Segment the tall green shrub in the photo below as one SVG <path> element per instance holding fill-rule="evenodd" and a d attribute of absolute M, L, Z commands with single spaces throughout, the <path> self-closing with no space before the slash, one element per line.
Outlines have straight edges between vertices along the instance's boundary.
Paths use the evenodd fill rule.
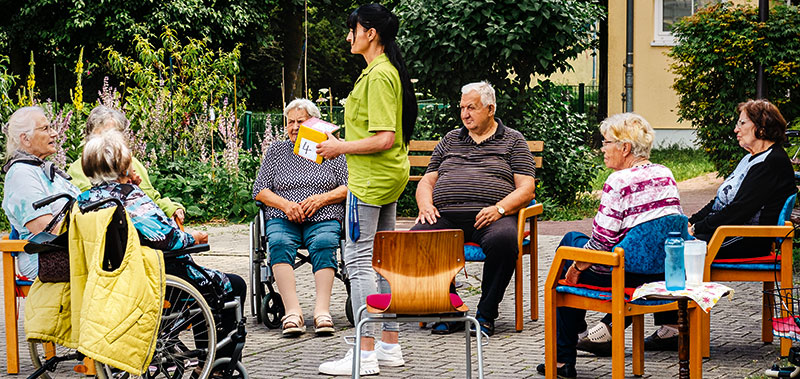
<path fill-rule="evenodd" d="M 537 170 L 537 199 L 551 201 L 561 205 L 574 204 L 577 195 L 591 189 L 591 183 L 596 173 L 596 167 L 592 158 L 592 152 L 588 145 L 594 127 L 588 121 L 585 114 L 571 112 L 569 105 L 572 93 L 549 82 L 540 82 L 538 86 L 519 94 L 514 102 L 522 110 L 520 118 L 513 121 L 513 127 L 523 133 L 527 140 L 540 140 L 544 141 L 543 167 Z"/>
<path fill-rule="evenodd" d="M 771 9 L 767 23 L 758 23 L 758 10 L 751 6 L 723 3 L 696 12 L 693 16 L 684 18 L 672 28 L 679 42 L 668 54 L 675 61 L 670 68 L 677 75 L 673 87 L 679 95 L 678 113 L 681 119 L 690 121 L 697 129 L 698 140 L 721 176 L 731 173 L 743 152 L 736 140 L 733 131 L 737 117 L 736 104 L 756 96 L 756 75 L 759 63 L 764 63 L 768 90 L 768 99 L 777 105 L 787 120 L 793 120 L 800 116 L 800 10 L 796 7 L 777 6 Z"/>

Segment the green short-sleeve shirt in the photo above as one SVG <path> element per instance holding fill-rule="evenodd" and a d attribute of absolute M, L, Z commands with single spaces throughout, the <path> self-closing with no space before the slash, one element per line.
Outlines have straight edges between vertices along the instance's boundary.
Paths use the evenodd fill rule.
<path fill-rule="evenodd" d="M 358 199 L 369 204 L 383 205 L 396 201 L 402 193 L 408 181 L 409 175 L 408 147 L 403 144 L 402 119 L 402 88 L 398 72 L 385 55 L 385 53 L 377 57 L 362 71 L 346 101 L 345 108 L 345 140 L 350 141 L 364 139 L 380 131 L 395 131 L 395 141 L 390 149 L 372 154 L 350 154 L 346 155 L 348 168 L 348 188 Z"/>

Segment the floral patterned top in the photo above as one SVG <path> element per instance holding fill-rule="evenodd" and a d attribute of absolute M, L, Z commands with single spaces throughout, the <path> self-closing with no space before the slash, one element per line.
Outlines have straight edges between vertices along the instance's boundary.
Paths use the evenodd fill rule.
<path fill-rule="evenodd" d="M 121 200 L 139 235 L 142 245 L 161 250 L 178 250 L 192 245 L 196 242 L 192 235 L 181 230 L 173 219 L 169 218 L 138 186 L 131 184 L 123 184 L 116 182 L 110 182 L 93 187 L 79 195 L 77 199 L 79 206 L 83 207 L 97 201 L 113 197 Z M 185 267 L 185 274 L 199 286 L 209 285 L 208 277 L 221 285 L 226 294 L 233 291 L 229 280 L 225 274 L 216 270 L 199 267 L 205 271 L 205 275 L 196 269 L 190 255 L 183 255 L 176 258 L 181 267 Z M 112 207 L 110 203 L 102 207 Z"/>

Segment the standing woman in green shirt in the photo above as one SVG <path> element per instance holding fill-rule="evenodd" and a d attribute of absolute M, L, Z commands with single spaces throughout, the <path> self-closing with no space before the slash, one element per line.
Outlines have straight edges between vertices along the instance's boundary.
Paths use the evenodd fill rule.
<path fill-rule="evenodd" d="M 317 146 L 317 153 L 328 159 L 345 154 L 349 170 L 346 218 L 346 241 L 344 258 L 351 285 L 352 308 L 355 312 L 364 304 L 368 295 L 378 293 L 389 293 L 389 284 L 372 269 L 373 241 L 377 231 L 394 230 L 396 218 L 396 202 L 402 193 L 409 178 L 408 143 L 412 135 L 417 116 L 417 105 L 409 75 L 395 39 L 399 26 L 399 19 L 381 4 L 369 4 L 358 8 L 348 17 L 347 24 L 350 30 L 347 39 L 351 46 L 351 53 L 362 55 L 368 64 L 358 78 L 345 104 L 345 141 L 340 140 L 332 135 Z M 402 366 L 404 362 L 399 344 L 397 323 L 384 323 L 380 342 L 375 344 L 376 324 L 368 324 L 361 342 L 361 375 L 379 374 L 379 366 Z M 343 359 L 321 364 L 318 371 L 331 375 L 352 375 L 352 348 Z"/>

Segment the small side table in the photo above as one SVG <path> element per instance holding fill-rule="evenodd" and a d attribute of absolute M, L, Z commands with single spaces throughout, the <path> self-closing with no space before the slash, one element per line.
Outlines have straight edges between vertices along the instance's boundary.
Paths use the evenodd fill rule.
<path fill-rule="evenodd" d="M 631 299 L 644 298 L 651 300 L 673 300 L 678 302 L 678 316 L 679 338 L 678 346 L 679 360 L 679 378 L 684 379 L 690 378 L 690 363 L 689 359 L 690 351 L 688 317 L 687 311 L 689 301 L 695 302 L 698 308 L 708 312 L 717 302 L 722 297 L 733 293 L 732 289 L 723 285 L 711 282 L 704 282 L 699 285 L 676 291 L 670 291 L 666 289 L 664 281 L 645 284 L 637 288 Z"/>
<path fill-rule="evenodd" d="M 689 352 L 690 348 L 689 339 L 689 330 L 687 309 L 689 301 L 693 301 L 690 297 L 678 295 L 662 295 L 655 294 L 643 296 L 650 300 L 674 300 L 678 302 L 678 320 L 677 318 L 679 332 L 678 345 L 679 369 L 679 379 L 689 379 L 690 375 Z"/>

